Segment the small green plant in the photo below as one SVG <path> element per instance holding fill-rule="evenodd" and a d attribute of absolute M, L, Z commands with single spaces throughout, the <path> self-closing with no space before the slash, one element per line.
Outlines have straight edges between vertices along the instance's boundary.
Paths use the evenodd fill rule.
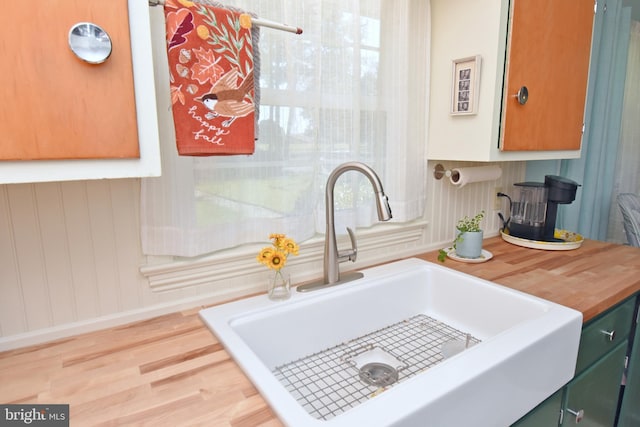
<path fill-rule="evenodd" d="M 483 210 L 472 218 L 466 216 L 458 221 L 456 228 L 461 232 L 476 232 L 481 231 L 480 223 L 484 217 L 485 211 Z"/>
<path fill-rule="evenodd" d="M 455 250 L 457 243 L 462 241 L 464 232 L 477 232 L 481 231 L 480 224 L 485 215 L 485 211 L 483 210 L 477 214 L 473 217 L 466 216 L 458 221 L 456 228 L 459 232 L 454 240 L 452 245 Z M 438 259 L 440 262 L 444 262 L 447 256 L 447 251 L 441 248 L 438 255 Z"/>

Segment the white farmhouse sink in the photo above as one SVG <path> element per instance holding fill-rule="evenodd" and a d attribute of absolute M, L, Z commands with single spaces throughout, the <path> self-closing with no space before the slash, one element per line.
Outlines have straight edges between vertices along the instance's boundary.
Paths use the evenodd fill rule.
<path fill-rule="evenodd" d="M 294 293 L 288 301 L 274 302 L 262 295 L 206 309 L 199 313 L 285 424 L 291 426 L 448 426 L 508 426 L 573 378 L 583 317 L 575 310 L 415 258 L 364 270 L 364 278 L 337 286 L 306 293 Z M 377 380 L 390 378 L 387 372 L 380 375 L 372 361 L 395 368 L 398 380 L 389 386 L 367 385 L 360 375 L 362 367 Z M 429 322 L 442 322 L 441 327 L 457 331 L 457 338 L 426 334 Z M 305 376 L 303 386 L 285 375 L 297 370 Z M 335 385 L 334 375 L 345 376 L 347 383 Z M 315 359 L 329 359 L 326 366 L 315 365 Z M 404 338 L 405 330 L 418 331 Z M 421 359 L 432 359 L 426 368 Z M 407 346 L 412 348 L 413 354 L 404 353 Z M 388 340 L 378 344 L 379 335 Z"/>

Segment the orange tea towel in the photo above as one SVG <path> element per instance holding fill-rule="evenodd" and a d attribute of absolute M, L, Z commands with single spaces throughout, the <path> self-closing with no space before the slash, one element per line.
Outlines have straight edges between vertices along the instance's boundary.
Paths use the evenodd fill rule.
<path fill-rule="evenodd" d="M 254 53 L 252 43 L 250 16 L 234 10 L 186 1 L 166 0 L 164 9 L 166 21 L 167 51 L 170 70 L 172 109 L 175 126 L 177 150 L 180 155 L 202 156 L 213 155 L 249 154 L 254 153 L 256 108 L 254 85 Z"/>

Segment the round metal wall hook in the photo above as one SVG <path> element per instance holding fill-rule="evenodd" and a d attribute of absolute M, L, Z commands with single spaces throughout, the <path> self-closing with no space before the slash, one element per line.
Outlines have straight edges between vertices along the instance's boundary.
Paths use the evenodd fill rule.
<path fill-rule="evenodd" d="M 112 53 L 112 44 L 111 39 L 105 30 L 95 24 L 87 22 L 81 22 L 72 26 L 69 32 L 68 41 L 71 50 L 77 57 L 85 62 L 92 64 L 100 64 L 106 61 Z"/>

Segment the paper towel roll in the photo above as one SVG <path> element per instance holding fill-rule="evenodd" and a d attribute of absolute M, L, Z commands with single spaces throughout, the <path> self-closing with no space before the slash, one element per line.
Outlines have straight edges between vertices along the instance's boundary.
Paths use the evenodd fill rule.
<path fill-rule="evenodd" d="M 476 182 L 491 181 L 501 177 L 501 167 L 494 165 L 490 166 L 485 166 L 461 168 L 455 168 L 451 169 L 451 175 L 449 178 L 451 183 L 456 186 L 461 188 L 467 184 Z"/>

